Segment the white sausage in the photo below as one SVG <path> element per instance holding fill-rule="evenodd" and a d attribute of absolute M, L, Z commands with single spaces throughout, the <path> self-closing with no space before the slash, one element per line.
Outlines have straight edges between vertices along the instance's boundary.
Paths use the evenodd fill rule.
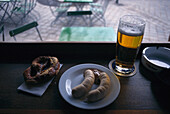
<path fill-rule="evenodd" d="M 72 96 L 76 98 L 79 98 L 85 96 L 90 90 L 95 80 L 95 75 L 94 77 L 93 71 L 88 69 L 88 70 L 85 71 L 84 74 L 85 79 L 84 80 L 81 84 L 77 86 L 72 89 Z"/>
<path fill-rule="evenodd" d="M 93 90 L 91 90 L 87 96 L 87 101 L 92 102 L 98 101 L 99 100 L 103 98 L 109 93 L 111 84 L 109 76 L 104 72 L 101 72 L 100 77 L 99 75 L 100 83 L 99 87 Z"/>

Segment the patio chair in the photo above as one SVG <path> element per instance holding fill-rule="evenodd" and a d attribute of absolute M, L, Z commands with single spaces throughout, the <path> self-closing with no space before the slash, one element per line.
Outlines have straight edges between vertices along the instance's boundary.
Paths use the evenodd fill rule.
<path fill-rule="evenodd" d="M 11 10 L 13 7 L 13 5 L 14 1 L 10 0 L 0 0 L 0 23 L 3 23 L 9 20 L 13 22 L 15 25 L 15 21 L 11 18 Z"/>
<path fill-rule="evenodd" d="M 3 23 L 7 10 L 7 9 L 9 6 L 8 2 L 3 2 L 0 0 L 0 24 Z"/>
<path fill-rule="evenodd" d="M 49 6 L 51 12 L 55 18 L 55 19 L 51 24 L 51 25 L 57 22 L 58 21 L 59 21 L 64 24 L 67 24 L 67 11 L 72 4 L 73 3 L 64 3 L 57 0 L 48 0 Z"/>
<path fill-rule="evenodd" d="M 91 11 L 68 11 L 67 14 L 67 16 L 71 17 L 69 18 L 69 22 L 68 25 L 70 26 L 75 22 L 77 22 L 76 18 L 78 17 L 82 18 L 84 23 L 85 23 L 85 25 L 89 26 L 88 21 L 90 22 L 90 20 L 92 13 Z"/>
<path fill-rule="evenodd" d="M 41 41 L 43 41 L 37 26 L 38 26 L 38 24 L 35 20 L 34 22 L 27 24 L 18 28 L 14 29 L 10 31 L 9 30 L 9 35 L 14 38 L 15 41 L 17 41 L 15 36 L 26 31 L 30 29 L 35 28 L 39 36 Z"/>
<path fill-rule="evenodd" d="M 0 34 L 2 34 L 2 41 L 5 41 L 4 30 L 4 25 L 1 25 L 0 28 Z"/>
<path fill-rule="evenodd" d="M 15 12 L 20 12 L 26 15 L 27 14 L 29 13 L 35 8 L 36 4 L 36 0 L 17 0 L 15 4 L 15 8 L 12 10 Z"/>
<path fill-rule="evenodd" d="M 23 21 L 24 18 L 35 8 L 36 4 L 36 0 L 16 0 L 13 4 L 14 6 L 12 10 L 11 11 L 11 17 L 14 16 L 18 17 L 19 21 Z"/>
<path fill-rule="evenodd" d="M 90 3 L 90 7 L 92 8 L 90 8 L 93 14 L 91 17 L 91 26 L 95 23 L 99 21 L 103 23 L 105 27 L 106 25 L 106 21 L 104 16 L 109 3 L 109 0 L 99 0 L 94 3 Z"/>

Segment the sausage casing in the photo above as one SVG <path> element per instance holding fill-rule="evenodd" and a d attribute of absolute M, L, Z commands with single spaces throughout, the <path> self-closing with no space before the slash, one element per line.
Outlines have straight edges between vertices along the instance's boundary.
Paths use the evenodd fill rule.
<path fill-rule="evenodd" d="M 90 91 L 87 96 L 87 101 L 92 102 L 98 101 L 99 100 L 103 98 L 109 93 L 111 84 L 109 76 L 104 72 L 101 72 L 100 77 L 99 75 L 100 80 L 100 84 L 98 88 L 95 89 Z"/>
<path fill-rule="evenodd" d="M 79 98 L 85 96 L 90 90 L 94 83 L 95 79 L 95 77 L 92 70 L 88 69 L 86 71 L 85 69 L 84 76 L 85 78 L 81 84 L 77 86 L 72 89 L 72 96 L 75 98 Z"/>

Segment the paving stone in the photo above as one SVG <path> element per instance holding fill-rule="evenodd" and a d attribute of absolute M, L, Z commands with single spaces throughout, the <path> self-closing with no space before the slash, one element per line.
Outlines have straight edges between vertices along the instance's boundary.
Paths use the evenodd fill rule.
<path fill-rule="evenodd" d="M 115 0 L 110 0 L 110 2 L 105 14 L 106 24 L 109 27 L 113 27 L 113 28 L 116 32 L 118 28 L 119 19 L 124 15 L 130 14 L 138 15 L 142 17 L 146 20 L 146 25 L 144 37 L 143 42 L 167 42 L 170 32 L 170 8 L 169 3 L 170 5 L 170 0 L 123 0 L 119 0 L 119 4 L 115 4 Z M 11 30 L 17 27 L 30 22 L 33 21 L 37 21 L 39 25 L 38 27 L 40 31 L 41 35 L 45 41 L 57 41 L 59 37 L 61 30 L 65 25 L 61 22 L 57 22 L 53 24 L 50 24 L 54 21 L 55 17 L 52 14 L 50 10 L 48 5 L 44 4 L 46 0 L 38 0 L 37 4 L 34 10 L 28 15 L 23 23 L 16 26 L 11 23 L 5 23 L 5 33 L 6 41 L 13 42 L 15 41 L 9 35 L 9 30 Z M 36 32 L 30 33 L 31 32 L 25 33 L 24 31 L 23 35 L 19 36 L 18 36 L 20 40 L 19 41 L 23 42 L 28 41 L 28 39 L 31 41 L 39 41 L 39 38 L 34 37 L 38 34 Z M 80 19 L 75 20 L 79 22 L 73 24 L 72 26 L 88 26 L 84 24 L 83 25 L 83 21 L 80 17 Z M 99 23 L 94 24 L 94 26 L 103 26 L 103 24 L 99 22 Z M 71 6 L 70 10 L 75 10 L 75 8 Z M 2 41 L 2 38 L 0 38 L 0 41 Z M 22 38 L 25 37 L 27 38 Z"/>

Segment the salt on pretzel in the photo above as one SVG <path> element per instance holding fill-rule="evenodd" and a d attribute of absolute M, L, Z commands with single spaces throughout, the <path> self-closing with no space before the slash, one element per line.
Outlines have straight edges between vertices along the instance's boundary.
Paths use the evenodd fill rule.
<path fill-rule="evenodd" d="M 58 74 L 60 68 L 60 64 L 57 58 L 56 57 L 46 56 L 42 56 L 38 57 L 32 61 L 32 65 L 25 70 L 23 74 L 25 82 L 28 84 L 36 84 L 45 82 L 49 80 L 53 77 Z"/>

